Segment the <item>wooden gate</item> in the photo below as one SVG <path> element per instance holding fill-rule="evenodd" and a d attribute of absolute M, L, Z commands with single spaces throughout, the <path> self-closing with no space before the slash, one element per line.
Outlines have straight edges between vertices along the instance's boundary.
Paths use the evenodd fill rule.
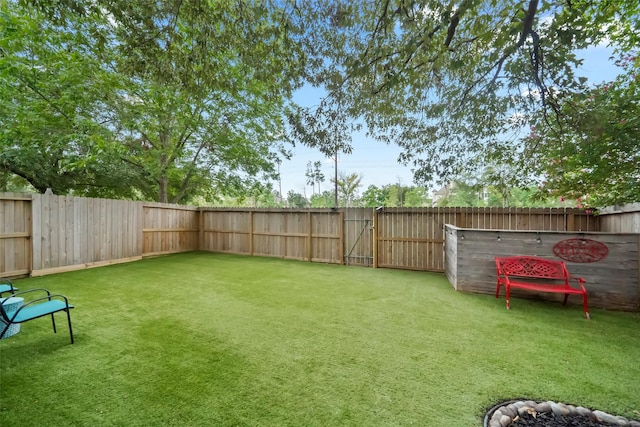
<path fill-rule="evenodd" d="M 344 236 L 344 263 L 348 265 L 354 265 L 371 267 L 374 263 L 373 254 L 373 208 L 348 208 L 341 211 L 344 212 L 344 224 L 343 228 Z"/>

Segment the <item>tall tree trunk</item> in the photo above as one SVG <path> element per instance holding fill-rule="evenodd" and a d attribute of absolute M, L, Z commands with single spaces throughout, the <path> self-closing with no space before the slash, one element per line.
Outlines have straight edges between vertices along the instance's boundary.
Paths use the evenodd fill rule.
<path fill-rule="evenodd" d="M 171 142 L 170 130 L 165 125 L 160 132 L 159 137 L 161 152 L 159 157 L 160 167 L 160 175 L 158 179 L 159 188 L 158 191 L 158 201 L 164 203 L 168 203 L 168 173 L 170 158 L 168 153 L 170 152 Z"/>
<path fill-rule="evenodd" d="M 338 152 L 337 148 L 336 148 L 334 160 L 334 204 L 335 208 L 338 208 Z"/>
<path fill-rule="evenodd" d="M 167 203 L 168 201 L 168 179 L 166 175 L 166 172 L 162 172 L 162 174 L 158 180 L 159 185 L 158 194 L 158 201 L 163 203 Z"/>

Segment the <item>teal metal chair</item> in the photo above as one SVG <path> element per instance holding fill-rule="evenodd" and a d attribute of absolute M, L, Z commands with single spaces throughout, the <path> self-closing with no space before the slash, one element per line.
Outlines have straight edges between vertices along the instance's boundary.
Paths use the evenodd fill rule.
<path fill-rule="evenodd" d="M 57 294 L 51 294 L 48 290 L 41 288 L 33 289 L 12 293 L 11 297 L 7 298 L 0 298 L 0 327 L 4 322 L 4 326 L 0 335 L 0 340 L 8 331 L 11 326 L 49 315 L 51 316 L 54 333 L 57 333 L 54 314 L 61 311 L 66 312 L 67 316 L 71 343 L 73 344 L 74 340 L 70 315 L 70 309 L 75 307 L 69 304 L 65 296 Z M 46 296 L 25 300 L 23 304 L 14 311 L 5 310 L 3 303 L 10 298 L 19 298 L 23 295 L 27 295 L 34 292 L 45 292 Z"/>
<path fill-rule="evenodd" d="M 19 289 L 15 287 L 14 288 L 13 284 L 10 279 L 6 278 L 1 278 L 0 276 L 0 297 L 1 297 L 3 293 L 7 293 L 8 292 L 12 294 L 14 293 Z"/>

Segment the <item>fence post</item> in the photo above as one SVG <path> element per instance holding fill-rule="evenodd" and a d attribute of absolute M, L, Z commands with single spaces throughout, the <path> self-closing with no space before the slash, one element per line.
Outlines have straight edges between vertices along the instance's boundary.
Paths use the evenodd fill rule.
<path fill-rule="evenodd" d="M 340 236 L 339 241 L 339 246 L 338 250 L 339 262 L 340 266 L 345 264 L 344 259 L 344 245 L 345 239 L 344 232 L 345 234 L 344 219 L 344 211 L 340 210 L 338 213 L 338 222 L 339 220 L 338 227 L 339 227 L 338 234 Z"/>
<path fill-rule="evenodd" d="M 313 261 L 312 260 L 312 215 L 310 210 L 308 210 L 307 213 L 307 227 L 308 231 L 307 240 L 307 257 L 309 262 Z"/>
<path fill-rule="evenodd" d="M 31 207 L 32 213 L 31 217 L 32 221 L 31 226 L 32 226 L 31 239 L 31 255 L 30 270 L 29 275 L 35 269 L 42 268 L 40 264 L 41 263 L 42 227 L 42 199 L 40 194 L 34 194 L 32 197 Z"/>
<path fill-rule="evenodd" d="M 372 237 L 373 241 L 372 248 L 373 268 L 378 268 L 378 211 L 375 207 L 373 210 L 373 230 Z"/>
<path fill-rule="evenodd" d="M 199 209 L 199 231 L 198 246 L 198 250 L 203 250 L 204 244 L 204 214 L 203 209 L 201 206 Z"/>
<path fill-rule="evenodd" d="M 249 250 L 250 256 L 254 256 L 254 210 L 249 211 Z"/>

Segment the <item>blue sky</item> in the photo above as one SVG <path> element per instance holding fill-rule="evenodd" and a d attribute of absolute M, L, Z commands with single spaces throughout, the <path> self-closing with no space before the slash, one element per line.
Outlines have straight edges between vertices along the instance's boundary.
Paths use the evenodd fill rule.
<path fill-rule="evenodd" d="M 357 173 L 362 174 L 362 185 L 360 192 L 364 191 L 369 185 L 380 186 L 399 182 L 405 185 L 413 185 L 413 175 L 409 166 L 404 166 L 397 162 L 401 149 L 394 145 L 387 145 L 367 137 L 363 131 L 353 135 L 353 151 L 350 155 L 339 154 L 338 170 L 348 174 Z M 305 174 L 307 162 L 323 161 L 323 170 L 326 180 L 321 187 L 322 191 L 332 189 L 330 178 L 334 176 L 334 160 L 326 158 L 316 149 L 312 149 L 299 145 L 291 149 L 294 154 L 291 160 L 284 160 L 280 168 L 282 187 L 282 192 L 285 197 L 289 189 L 310 197 L 312 193 L 311 187 L 306 184 Z M 620 71 L 609 58 L 612 54 L 612 49 L 603 46 L 591 48 L 582 52 L 585 64 L 578 70 L 579 74 L 589 78 L 591 82 L 596 83 L 613 80 Z M 295 101 L 303 105 L 317 105 L 322 95 L 322 91 L 314 88 L 304 87 L 294 97 Z M 273 187 L 278 188 L 277 181 Z"/>

